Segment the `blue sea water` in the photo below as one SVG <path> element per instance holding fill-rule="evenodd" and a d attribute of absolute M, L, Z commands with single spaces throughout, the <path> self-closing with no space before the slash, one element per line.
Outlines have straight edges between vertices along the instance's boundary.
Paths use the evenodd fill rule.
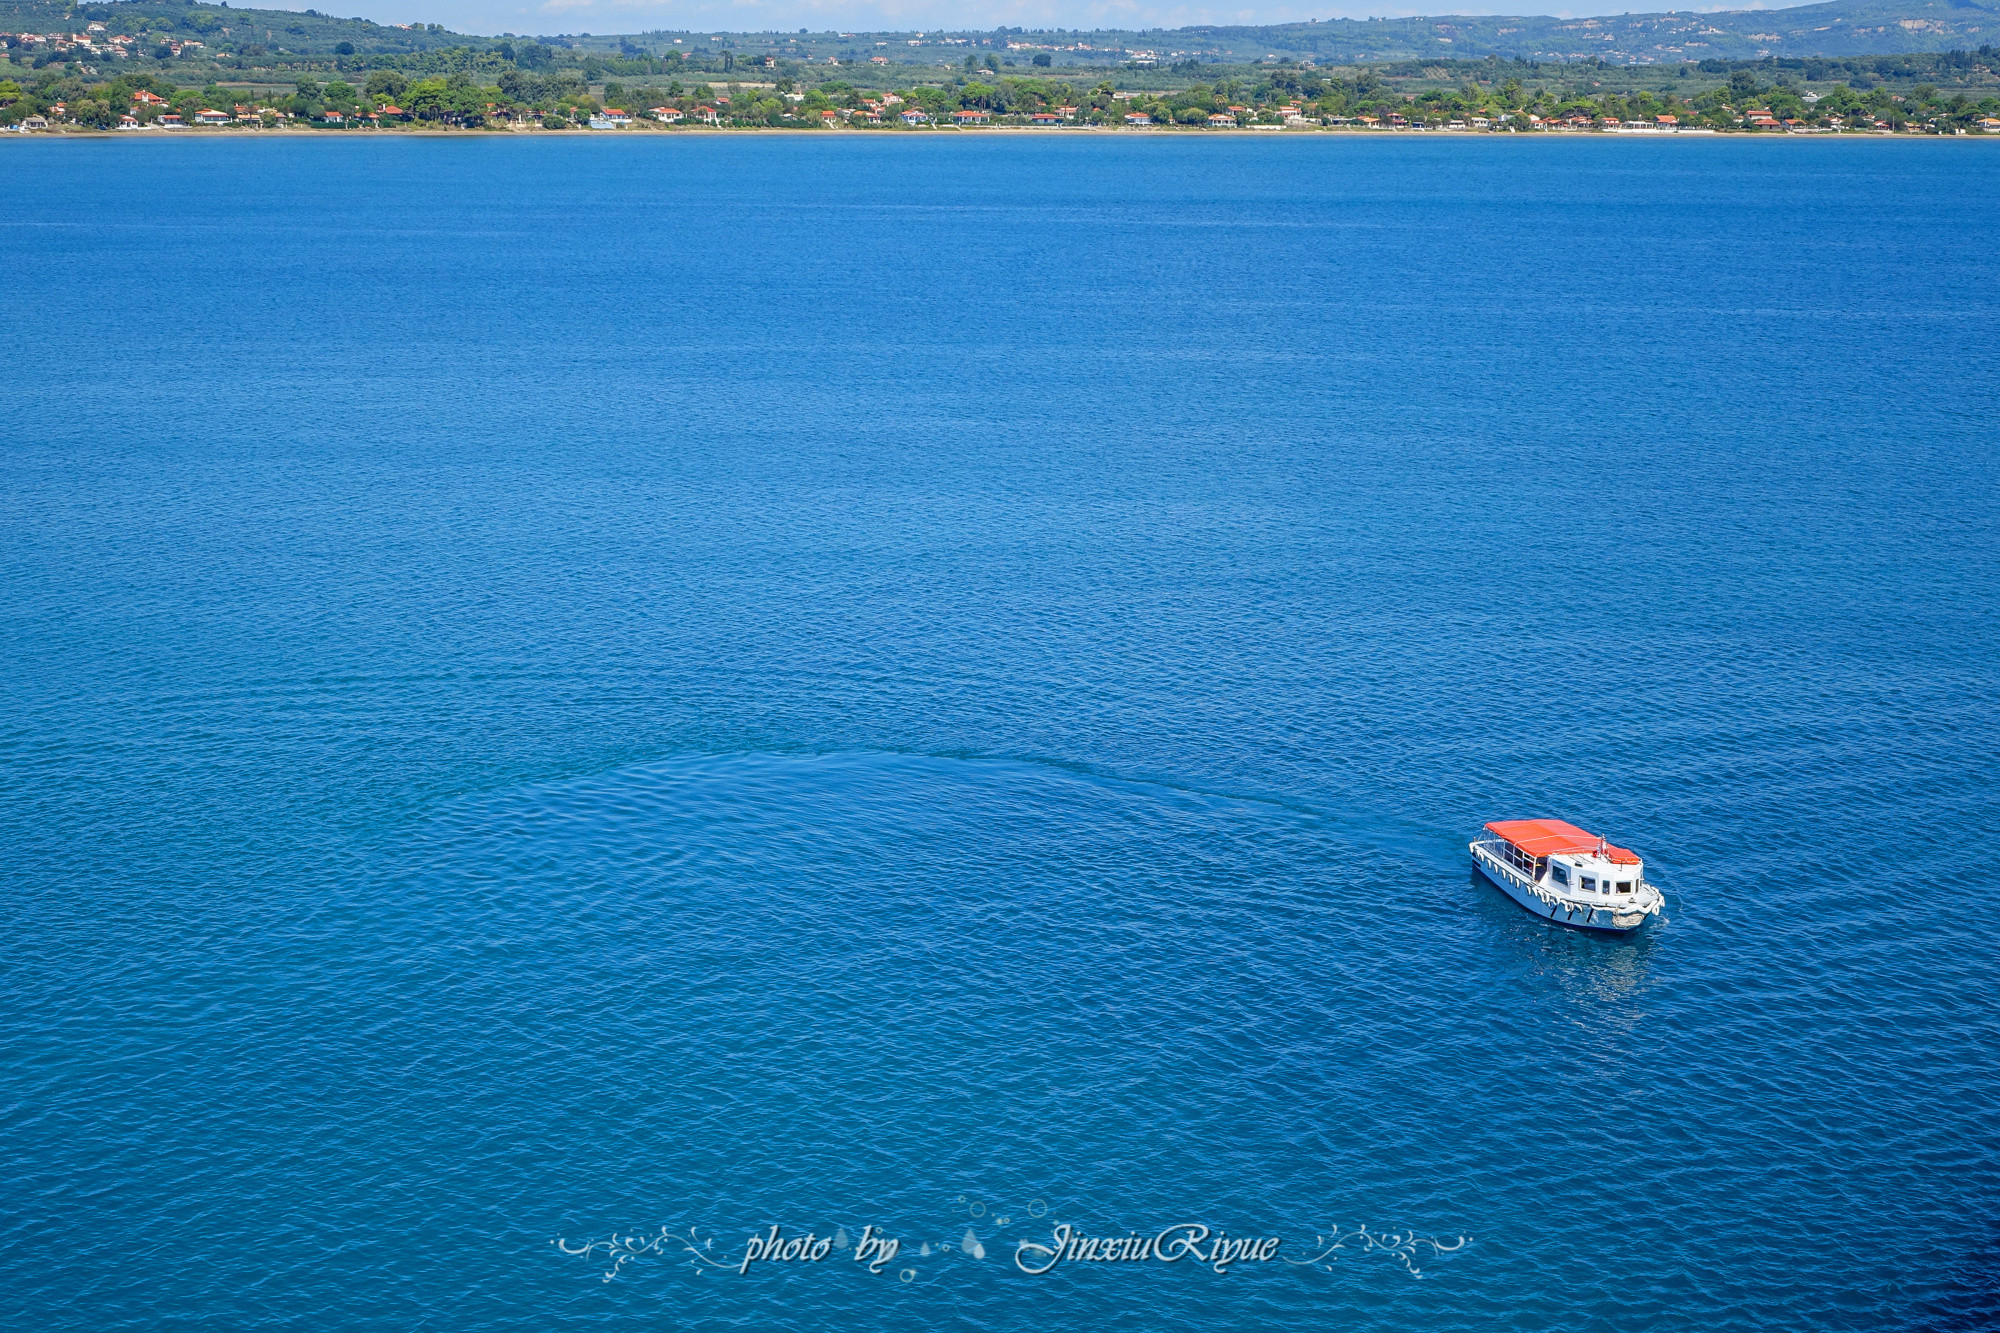
<path fill-rule="evenodd" d="M 5 1303 L 20 1328 L 1876 1329 L 1973 1327 L 2000 1318 L 1994 920 L 2000 151 L 1979 143 L 653 137 L 11 143 L 1 203 L 0 716 Z M 1562 816 L 1642 851 L 1670 909 L 1638 939 L 1591 938 L 1534 920 L 1470 874 L 1464 842 L 1488 818 Z M 1014 1248 L 1064 1222 L 1100 1236 L 1186 1223 L 1345 1245 L 1316 1265 L 1069 1265 L 1029 1278 Z M 713 1267 L 770 1225 L 900 1238 L 897 1261 Z"/>

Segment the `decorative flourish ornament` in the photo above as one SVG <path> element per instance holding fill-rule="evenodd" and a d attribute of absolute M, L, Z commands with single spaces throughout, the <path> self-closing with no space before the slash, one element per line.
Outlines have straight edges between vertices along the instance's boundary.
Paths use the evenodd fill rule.
<path fill-rule="evenodd" d="M 1471 1237 L 1459 1236 L 1452 1244 L 1445 1244 L 1433 1238 L 1412 1232 L 1371 1233 L 1365 1225 L 1347 1233 L 1336 1227 L 1330 1236 L 1314 1236 L 1319 1252 L 1305 1258 L 1281 1257 L 1288 1263 L 1301 1266 L 1316 1266 L 1328 1272 L 1334 1271 L 1326 1261 L 1328 1257 L 1359 1242 L 1361 1254 L 1380 1253 L 1397 1258 L 1413 1277 L 1421 1279 L 1423 1275 L 1416 1263 L 1421 1247 L 1428 1246 L 1433 1257 L 1456 1252 L 1469 1243 Z"/>

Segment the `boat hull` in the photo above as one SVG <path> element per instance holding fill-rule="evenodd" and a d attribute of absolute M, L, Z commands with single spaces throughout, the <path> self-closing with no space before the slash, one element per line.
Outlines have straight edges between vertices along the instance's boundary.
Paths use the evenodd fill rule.
<path fill-rule="evenodd" d="M 1474 864 L 1483 876 L 1524 909 L 1541 918 L 1578 929 L 1610 934 L 1627 934 L 1641 927 L 1652 913 L 1643 909 L 1619 910 L 1614 906 L 1588 906 L 1566 902 L 1557 895 L 1538 893 L 1529 881 L 1492 862 L 1475 844 L 1472 850 Z"/>

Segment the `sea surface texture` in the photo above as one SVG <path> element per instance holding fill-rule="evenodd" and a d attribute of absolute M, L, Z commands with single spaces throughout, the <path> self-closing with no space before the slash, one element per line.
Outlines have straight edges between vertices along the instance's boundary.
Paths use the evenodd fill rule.
<path fill-rule="evenodd" d="M 2000 152 L 1992 144 L 836 135 L 3 144 L 0 454 L 1 1277 L 15 1328 L 1210 1330 L 1962 1328 L 2000 1318 L 1994 930 L 2000 583 Z M 1465 842 L 1487 819 L 1560 816 L 1642 851 L 1670 906 L 1638 939 L 1595 938 L 1535 920 L 1471 874 Z M 1067 1263 L 1031 1278 L 1014 1261 L 1021 1240 L 1154 1233 L 1179 1222 L 1285 1241 L 1268 1264 Z M 748 1236 L 844 1236 L 828 1260 L 735 1267 Z M 864 1234 L 901 1242 L 879 1274 L 852 1258 Z"/>

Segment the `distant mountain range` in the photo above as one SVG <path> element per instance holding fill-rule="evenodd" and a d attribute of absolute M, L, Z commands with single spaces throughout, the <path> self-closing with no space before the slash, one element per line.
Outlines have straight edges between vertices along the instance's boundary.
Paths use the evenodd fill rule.
<path fill-rule="evenodd" d="M 933 63 L 969 49 L 1000 52 L 1022 64 L 1045 54 L 1054 67 L 1201 61 L 1236 63 L 1271 59 L 1311 60 L 1321 65 L 1502 56 L 1545 61 L 1604 60 L 1618 65 L 1968 51 L 2000 45 L 2000 0 L 1833 0 L 1794 8 L 1698 13 L 1683 11 L 1584 18 L 1459 16 L 1325 21 L 1264 26 L 1204 26 L 1167 30 L 1030 31 L 1019 29 L 910 33 L 724 33 L 660 31 L 622 35 L 555 34 L 538 39 L 578 51 L 627 56 L 726 50 L 819 62 L 883 56 L 895 63 Z M 453 33 L 438 25 L 391 26 L 319 13 L 222 7 L 193 0 L 123 0 L 75 5 L 54 0 L 0 0 L 0 26 L 19 32 L 78 30 L 94 19 L 122 30 L 144 22 L 159 30 L 191 31 L 239 48 L 249 42 L 306 56 L 414 53 L 450 46 L 496 47 L 502 39 Z"/>

